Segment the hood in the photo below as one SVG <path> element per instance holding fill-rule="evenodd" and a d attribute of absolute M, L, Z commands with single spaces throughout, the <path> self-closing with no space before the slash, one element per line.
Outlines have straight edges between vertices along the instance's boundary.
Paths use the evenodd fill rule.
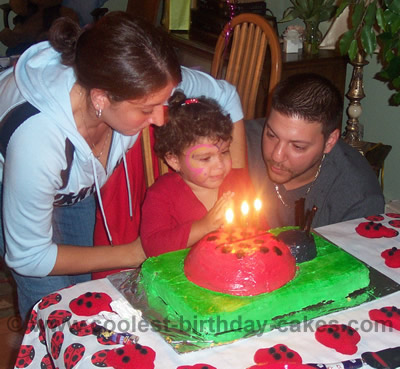
<path fill-rule="evenodd" d="M 62 65 L 60 53 L 56 51 L 50 46 L 49 42 L 45 41 L 34 45 L 24 52 L 19 59 L 15 68 L 15 77 L 16 83 L 23 97 L 40 111 L 43 115 L 48 117 L 52 124 L 59 125 L 66 134 L 73 144 L 78 152 L 87 158 L 91 153 L 82 136 L 78 133 L 71 108 L 69 93 L 76 80 L 73 68 Z"/>

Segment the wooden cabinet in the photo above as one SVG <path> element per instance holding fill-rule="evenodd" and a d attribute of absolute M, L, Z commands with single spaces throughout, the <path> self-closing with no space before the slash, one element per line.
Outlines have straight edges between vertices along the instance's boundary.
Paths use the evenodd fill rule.
<path fill-rule="evenodd" d="M 346 70 L 347 59 L 336 52 L 332 50 L 320 50 L 319 54 L 315 56 L 309 56 L 302 54 L 290 54 L 282 53 L 282 79 L 286 78 L 294 74 L 301 73 L 312 72 L 320 74 L 324 76 L 334 83 L 341 93 L 344 100 L 345 92 Z M 182 65 L 190 67 L 197 68 L 209 73 L 216 43 L 216 37 L 211 37 L 197 33 L 185 33 L 171 32 L 170 35 L 173 46 Z M 261 82 L 257 100 L 257 116 L 262 117 L 265 113 L 266 99 L 265 80 Z"/>

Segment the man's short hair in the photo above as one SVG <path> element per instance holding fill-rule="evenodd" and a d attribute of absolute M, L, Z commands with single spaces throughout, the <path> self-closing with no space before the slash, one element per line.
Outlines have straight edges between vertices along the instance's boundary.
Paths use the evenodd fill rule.
<path fill-rule="evenodd" d="M 343 102 L 342 97 L 338 89 L 326 78 L 317 74 L 311 73 L 304 73 L 291 76 L 284 80 L 280 81 L 273 92 L 272 103 L 272 108 L 280 113 L 289 117 L 295 117 L 312 122 L 318 122 L 322 124 L 322 132 L 326 140 L 332 132 L 341 125 L 343 109 Z"/>

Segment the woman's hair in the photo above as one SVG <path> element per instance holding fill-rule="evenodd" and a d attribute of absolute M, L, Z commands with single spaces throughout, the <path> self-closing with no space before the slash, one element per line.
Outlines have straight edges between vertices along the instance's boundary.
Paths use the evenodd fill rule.
<path fill-rule="evenodd" d="M 304 73 L 291 76 L 279 83 L 274 90 L 272 98 L 272 109 L 280 113 L 289 117 L 297 117 L 312 122 L 317 122 L 322 124 L 322 130 L 325 140 L 337 128 L 340 126 L 343 112 L 343 99 L 338 89 L 327 79 L 319 75 L 311 73 Z"/>
<path fill-rule="evenodd" d="M 78 83 L 87 89 L 97 88 L 105 90 L 113 101 L 119 101 L 142 98 L 165 87 L 170 81 L 177 85 L 181 80 L 181 72 L 179 63 L 165 33 L 140 18 L 135 17 L 127 13 L 118 11 L 108 13 L 94 24 L 82 30 L 77 23 L 68 18 L 61 18 L 55 21 L 50 30 L 49 39 L 53 48 L 61 53 L 61 59 L 63 64 L 74 68 Z"/>
<path fill-rule="evenodd" d="M 188 99 L 181 91 L 177 91 L 168 99 L 168 118 L 167 123 L 160 127 L 155 127 L 154 133 L 155 137 L 155 142 L 154 149 L 156 153 L 160 158 L 164 158 L 167 153 L 179 156 L 183 153 L 184 149 L 198 141 L 201 138 L 208 138 L 216 142 L 221 141 L 230 141 L 232 138 L 232 121 L 229 114 L 224 113 L 218 103 L 214 100 L 203 96 L 198 98 L 192 98 Z"/>

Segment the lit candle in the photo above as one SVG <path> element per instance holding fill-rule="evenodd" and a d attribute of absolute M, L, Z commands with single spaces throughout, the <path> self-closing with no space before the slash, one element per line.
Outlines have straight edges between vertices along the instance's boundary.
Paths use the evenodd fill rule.
<path fill-rule="evenodd" d="M 244 200 L 241 206 L 242 220 L 242 225 L 243 227 L 247 227 L 247 219 L 249 211 L 249 206 L 247 202 L 245 201 Z"/>
<path fill-rule="evenodd" d="M 231 241 L 232 241 L 232 225 L 234 217 L 234 213 L 232 209 L 230 208 L 229 207 L 226 211 L 225 215 L 226 221 L 226 231 L 227 231 L 229 235 L 228 240 Z"/>
<path fill-rule="evenodd" d="M 256 198 L 254 201 L 255 215 L 255 220 L 256 226 L 257 228 L 261 228 L 260 216 L 260 211 L 262 207 L 262 203 L 260 199 Z"/>

